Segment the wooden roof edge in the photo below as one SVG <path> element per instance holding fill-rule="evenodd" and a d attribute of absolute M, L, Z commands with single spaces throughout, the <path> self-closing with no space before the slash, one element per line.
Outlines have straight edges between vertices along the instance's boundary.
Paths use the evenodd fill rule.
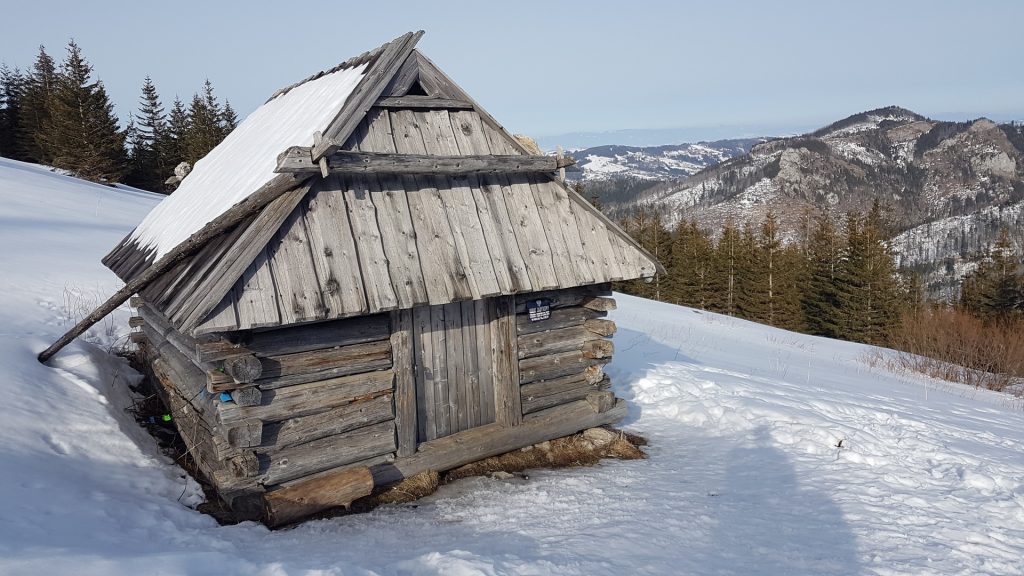
<path fill-rule="evenodd" d="M 610 218 L 559 179 L 552 176 L 550 180 L 568 193 L 570 199 L 575 202 L 600 220 L 605 225 L 608 230 L 621 238 L 629 245 L 636 249 L 654 264 L 656 274 L 667 275 L 667 271 L 661 263 L 635 239 L 624 230 Z"/>
<path fill-rule="evenodd" d="M 373 49 L 351 58 L 333 67 L 323 70 L 292 84 L 279 89 L 272 94 L 264 103 L 265 104 L 275 99 L 304 84 L 318 79 L 326 75 L 342 70 L 355 67 L 365 63 L 370 63 L 371 66 L 389 44 L 395 40 L 392 40 Z"/>

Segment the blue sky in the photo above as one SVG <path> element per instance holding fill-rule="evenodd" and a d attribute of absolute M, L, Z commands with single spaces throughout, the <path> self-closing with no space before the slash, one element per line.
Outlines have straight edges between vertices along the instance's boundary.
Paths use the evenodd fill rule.
<path fill-rule="evenodd" d="M 176 94 L 187 101 L 207 77 L 243 118 L 278 88 L 414 29 L 427 30 L 419 47 L 511 130 L 540 137 L 577 132 L 684 128 L 690 136 L 802 131 L 866 109 L 896 104 L 936 118 L 992 117 L 999 120 L 1024 118 L 1024 68 L 1020 52 L 1020 27 L 1024 20 L 1024 1 L 878 1 L 576 2 L 518 0 L 508 3 L 419 1 L 359 2 L 92 2 L 39 0 L 5 4 L 0 37 L 0 61 L 23 67 L 30 65 L 41 42 L 59 61 L 69 38 L 75 38 L 107 87 L 122 118 L 135 108 L 143 77 L 151 75 L 167 105 Z"/>

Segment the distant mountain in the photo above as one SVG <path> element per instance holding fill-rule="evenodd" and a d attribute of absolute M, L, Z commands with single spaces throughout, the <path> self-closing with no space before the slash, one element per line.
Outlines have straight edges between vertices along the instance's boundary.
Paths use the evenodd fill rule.
<path fill-rule="evenodd" d="M 811 133 L 797 137 L 776 139 L 754 145 L 748 154 L 731 158 L 692 176 L 648 187 L 635 199 L 624 198 L 608 207 L 612 212 L 624 210 L 635 202 L 664 208 L 671 221 L 690 217 L 714 229 L 730 217 L 738 221 L 761 218 L 769 209 L 779 215 L 785 228 L 794 239 L 803 213 L 828 208 L 838 213 L 867 208 L 875 198 L 892 209 L 894 244 L 903 264 L 925 273 L 935 293 L 954 285 L 1004 226 L 1016 232 L 1018 245 L 1024 244 L 1024 127 L 1018 124 L 997 124 L 985 118 L 967 122 L 938 122 L 897 106 L 858 113 Z"/>
<path fill-rule="evenodd" d="M 686 177 L 734 157 L 748 153 L 755 144 L 765 142 L 763 138 L 753 139 L 736 139 L 684 144 L 643 147 L 616 145 L 607 145 L 571 151 L 567 153 L 577 161 L 576 169 L 566 175 L 571 179 L 582 179 L 586 181 L 605 180 L 624 177 L 642 180 L 657 181 Z"/>

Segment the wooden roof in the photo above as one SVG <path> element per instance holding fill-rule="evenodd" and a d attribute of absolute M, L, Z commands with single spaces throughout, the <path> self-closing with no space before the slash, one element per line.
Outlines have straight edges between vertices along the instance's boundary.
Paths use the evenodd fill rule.
<path fill-rule="evenodd" d="M 489 159 L 522 158 L 522 167 L 537 160 L 423 55 L 411 48 L 386 76 L 374 78 L 376 62 L 363 75 L 381 84 L 367 112 L 352 112 L 353 119 L 332 119 L 331 126 L 351 124 L 343 139 L 322 138 L 296 156 L 326 172 L 295 179 L 298 184 L 170 270 L 140 293 L 164 312 L 180 330 L 196 333 L 260 328 L 367 314 L 402 308 L 651 276 L 661 269 L 657 262 L 611 221 L 556 179 L 552 172 L 519 171 L 515 168 L 486 169 Z M 104 262 L 126 280 L 144 268 L 128 237 Z M 418 159 L 411 169 L 366 168 L 373 158 Z M 363 166 L 343 167 L 337 159 L 348 154 Z M 289 170 L 288 151 L 282 150 L 277 170 Z"/>

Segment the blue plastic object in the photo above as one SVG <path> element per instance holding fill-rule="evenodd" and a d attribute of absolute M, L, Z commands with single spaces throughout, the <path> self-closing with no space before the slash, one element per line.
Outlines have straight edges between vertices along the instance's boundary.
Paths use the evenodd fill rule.
<path fill-rule="evenodd" d="M 229 392 L 222 392 L 219 397 L 222 402 L 227 402 L 232 401 L 232 398 Z"/>

